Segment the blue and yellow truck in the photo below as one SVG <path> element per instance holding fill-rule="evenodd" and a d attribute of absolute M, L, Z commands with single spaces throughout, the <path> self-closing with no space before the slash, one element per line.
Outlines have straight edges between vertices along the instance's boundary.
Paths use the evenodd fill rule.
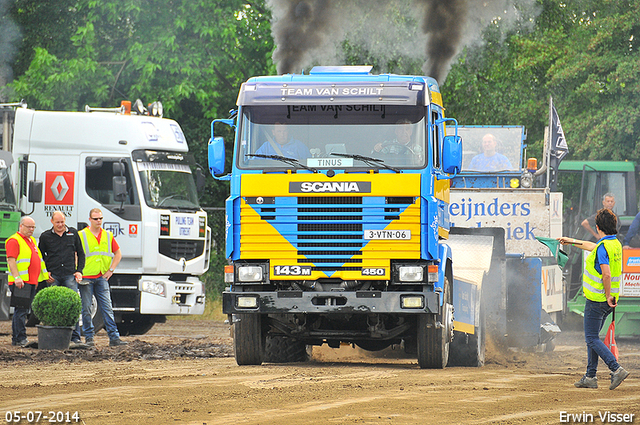
<path fill-rule="evenodd" d="M 462 164 L 462 141 L 456 133 L 457 122 L 446 117 L 437 81 L 428 77 L 370 73 L 371 67 L 315 67 L 306 75 L 292 74 L 251 78 L 241 86 L 236 109 L 228 119 L 213 120 L 209 152 L 209 170 L 215 178 L 230 181 L 230 195 L 226 202 L 226 253 L 230 263 L 225 269 L 225 281 L 228 285 L 223 294 L 223 310 L 232 325 L 236 363 L 242 365 L 306 360 L 309 346 L 327 344 L 334 349 L 345 343 L 374 351 L 401 344 L 406 352 L 416 355 L 420 368 L 444 368 L 448 363 L 482 365 L 484 357 L 480 287 L 482 279 L 455 286 L 451 250 L 447 243 L 450 231 L 449 200 L 450 179 L 459 172 Z M 221 123 L 235 128 L 235 140 L 230 173 L 225 174 L 225 141 L 214 132 Z M 467 303 L 462 319 L 454 318 L 454 303 Z M 494 242 L 492 236 L 484 246 L 492 251 Z"/>

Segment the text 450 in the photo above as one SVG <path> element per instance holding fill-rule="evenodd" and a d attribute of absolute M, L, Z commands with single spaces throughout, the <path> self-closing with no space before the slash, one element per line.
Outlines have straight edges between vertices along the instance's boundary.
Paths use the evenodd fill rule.
<path fill-rule="evenodd" d="M 311 267 L 307 266 L 300 266 L 295 265 L 291 266 L 274 266 L 274 276 L 311 276 Z"/>
<path fill-rule="evenodd" d="M 362 275 L 367 276 L 384 276 L 385 274 L 385 269 L 383 268 L 363 268 L 361 272 Z"/>

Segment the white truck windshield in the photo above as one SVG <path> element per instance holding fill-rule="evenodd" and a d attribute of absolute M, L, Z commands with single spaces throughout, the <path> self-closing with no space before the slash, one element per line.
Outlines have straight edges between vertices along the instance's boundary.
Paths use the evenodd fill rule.
<path fill-rule="evenodd" d="M 186 153 L 163 152 L 146 150 L 147 151 L 134 151 L 132 155 L 134 159 L 140 179 L 145 202 L 150 208 L 169 209 L 199 209 L 198 197 L 192 173 L 190 167 L 195 164 L 191 155 Z"/>

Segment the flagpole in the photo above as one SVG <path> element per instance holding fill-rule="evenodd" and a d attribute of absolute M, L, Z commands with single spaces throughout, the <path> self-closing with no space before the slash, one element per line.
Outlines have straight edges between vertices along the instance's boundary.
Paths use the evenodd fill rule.
<path fill-rule="evenodd" d="M 553 107 L 551 94 L 549 100 L 549 117 L 548 136 L 547 143 L 546 162 L 547 166 L 546 183 L 546 189 L 549 190 L 550 184 L 550 157 L 552 137 L 552 128 L 553 122 L 552 109 Z"/>

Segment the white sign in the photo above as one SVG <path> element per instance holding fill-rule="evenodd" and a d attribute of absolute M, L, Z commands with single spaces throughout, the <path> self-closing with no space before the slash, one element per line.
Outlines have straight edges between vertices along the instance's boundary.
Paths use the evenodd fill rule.
<path fill-rule="evenodd" d="M 622 281 L 621 296 L 628 297 L 640 297 L 640 273 L 629 273 L 625 272 L 622 277 Z"/>
<path fill-rule="evenodd" d="M 450 190 L 449 218 L 451 226 L 466 227 L 500 227 L 505 229 L 506 253 L 523 254 L 534 257 L 541 256 L 554 256 L 546 246 L 536 240 L 536 236 L 551 238 L 556 238 L 562 236 L 562 193 L 551 193 L 547 204 L 545 192 L 540 189 L 467 189 L 458 188 Z"/>
<path fill-rule="evenodd" d="M 308 158 L 306 166 L 317 168 L 336 168 L 353 167 L 353 158 L 343 158 L 334 157 L 330 158 Z"/>
<path fill-rule="evenodd" d="M 411 230 L 364 230 L 364 239 L 369 240 L 411 240 Z"/>

